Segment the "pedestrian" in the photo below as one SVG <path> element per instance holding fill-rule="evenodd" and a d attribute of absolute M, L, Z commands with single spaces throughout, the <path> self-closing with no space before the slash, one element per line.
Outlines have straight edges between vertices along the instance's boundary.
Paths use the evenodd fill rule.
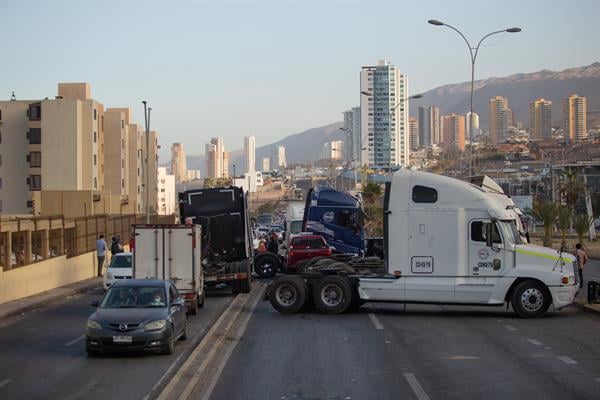
<path fill-rule="evenodd" d="M 123 251 L 123 247 L 120 242 L 120 237 L 118 236 L 113 236 L 112 239 L 111 249 L 111 253 L 114 257 L 115 254 L 122 253 Z"/>
<path fill-rule="evenodd" d="M 274 231 L 271 231 L 271 232 L 267 246 L 269 252 L 276 254 L 278 253 L 278 240 L 276 235 Z"/>
<path fill-rule="evenodd" d="M 583 269 L 588 260 L 588 256 L 584 249 L 583 248 L 581 243 L 577 243 L 576 246 L 576 254 L 578 265 L 578 269 L 580 284 L 580 288 L 583 288 Z"/>
<path fill-rule="evenodd" d="M 108 247 L 103 234 L 101 234 L 96 242 L 97 261 L 98 263 L 98 277 L 102 276 L 102 271 L 105 258 Z"/>

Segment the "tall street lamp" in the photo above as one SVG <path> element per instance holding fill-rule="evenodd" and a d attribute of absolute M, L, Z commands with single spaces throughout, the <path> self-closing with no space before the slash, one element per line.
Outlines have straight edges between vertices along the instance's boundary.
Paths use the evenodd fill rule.
<path fill-rule="evenodd" d="M 470 102 L 469 140 L 470 144 L 469 149 L 469 176 L 472 176 L 472 155 L 473 143 L 472 139 L 473 121 L 473 104 L 474 82 L 475 63 L 479 48 L 483 41 L 490 36 L 495 34 L 508 32 L 509 33 L 517 33 L 522 31 L 522 29 L 518 27 L 513 27 L 492 32 L 487 34 L 480 39 L 477 46 L 473 47 L 462 32 L 460 32 L 457 28 L 445 23 L 431 18 L 427 23 L 437 26 L 445 26 L 455 31 L 463 38 L 467 45 L 469 50 L 471 61 L 471 81 Z"/>
<path fill-rule="evenodd" d="M 150 117 L 150 113 L 152 108 L 147 107 L 147 101 L 142 101 L 144 108 L 145 125 L 146 141 L 146 150 L 145 159 L 142 160 L 146 167 L 145 169 L 146 177 L 145 181 L 146 201 L 146 224 L 150 223 L 149 197 L 149 150 L 149 144 L 150 146 L 149 137 Z"/>

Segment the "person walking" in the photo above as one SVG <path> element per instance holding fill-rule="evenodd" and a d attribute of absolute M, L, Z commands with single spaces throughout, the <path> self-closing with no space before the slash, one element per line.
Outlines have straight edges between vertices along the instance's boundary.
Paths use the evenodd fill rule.
<path fill-rule="evenodd" d="M 104 236 L 105 235 L 101 234 L 96 242 L 97 261 L 98 267 L 98 277 L 102 276 L 102 271 L 105 258 L 107 249 L 108 249 L 106 241 L 104 240 Z"/>
<path fill-rule="evenodd" d="M 123 247 L 120 242 L 120 237 L 118 236 L 113 236 L 112 238 L 111 251 L 111 255 L 114 256 L 115 254 L 122 253 L 123 251 Z"/>
<path fill-rule="evenodd" d="M 583 248 L 581 243 L 577 243 L 576 246 L 576 254 L 578 265 L 578 269 L 580 284 L 580 288 L 583 288 L 583 269 L 588 260 L 588 256 L 584 249 Z"/>

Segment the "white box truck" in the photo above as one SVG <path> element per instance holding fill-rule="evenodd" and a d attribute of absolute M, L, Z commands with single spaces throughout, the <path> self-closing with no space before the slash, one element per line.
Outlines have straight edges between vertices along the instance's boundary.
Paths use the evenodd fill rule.
<path fill-rule="evenodd" d="M 386 185 L 384 201 L 384 247 L 385 259 L 380 262 L 371 258 L 333 259 L 320 259 L 304 266 L 300 274 L 277 277 L 268 288 L 267 295 L 275 309 L 283 313 L 297 312 L 312 300 L 317 308 L 326 313 L 339 313 L 365 302 L 382 302 L 501 306 L 508 303 L 520 317 L 537 317 L 543 315 L 551 305 L 558 310 L 572 303 L 578 289 L 577 263 L 574 256 L 551 249 L 524 243 L 517 229 L 517 216 L 512 206 L 499 196 L 470 183 L 456 179 L 420 171 L 400 170 L 393 175 L 391 182 Z"/>
<path fill-rule="evenodd" d="M 172 281 L 186 302 L 188 313 L 197 314 L 198 308 L 203 306 L 205 297 L 204 284 L 201 261 L 201 250 L 200 241 L 202 228 L 198 225 L 133 225 L 134 240 L 133 259 L 133 279 L 162 279 Z"/>

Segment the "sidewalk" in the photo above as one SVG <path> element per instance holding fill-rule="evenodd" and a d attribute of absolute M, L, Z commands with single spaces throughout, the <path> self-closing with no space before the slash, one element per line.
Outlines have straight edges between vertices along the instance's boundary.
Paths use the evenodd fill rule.
<path fill-rule="evenodd" d="M 100 277 L 93 278 L 71 284 L 21 299 L 2 304 L 0 304 L 0 320 L 27 312 L 42 306 L 48 305 L 64 298 L 84 291 L 90 288 L 102 286 L 102 278 Z"/>

